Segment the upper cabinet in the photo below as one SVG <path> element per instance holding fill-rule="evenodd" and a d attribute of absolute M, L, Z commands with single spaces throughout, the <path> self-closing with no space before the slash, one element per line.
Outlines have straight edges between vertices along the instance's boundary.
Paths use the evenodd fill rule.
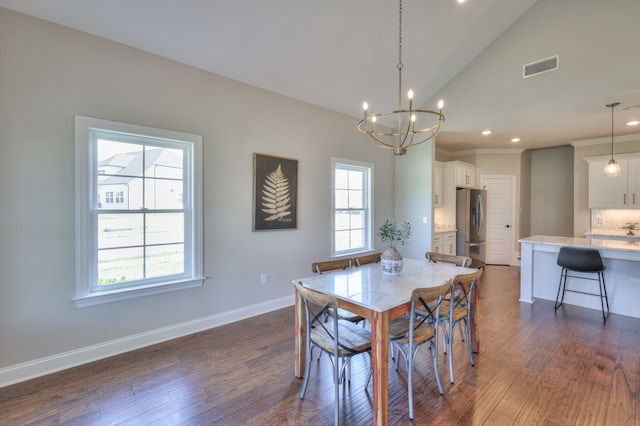
<path fill-rule="evenodd" d="M 442 207 L 443 203 L 443 172 L 441 163 L 435 162 L 434 166 L 433 187 L 433 207 Z"/>
<path fill-rule="evenodd" d="M 613 156 L 620 165 L 621 171 L 620 176 L 610 177 L 604 176 L 604 169 L 610 158 L 609 156 L 595 157 L 590 157 L 584 158 L 589 164 L 589 208 L 640 208 L 640 153 L 625 154 Z"/>
<path fill-rule="evenodd" d="M 462 187 L 473 188 L 475 187 L 476 173 L 476 166 L 471 164 L 458 161 L 448 163 L 454 165 L 455 175 L 455 181 L 456 187 Z"/>

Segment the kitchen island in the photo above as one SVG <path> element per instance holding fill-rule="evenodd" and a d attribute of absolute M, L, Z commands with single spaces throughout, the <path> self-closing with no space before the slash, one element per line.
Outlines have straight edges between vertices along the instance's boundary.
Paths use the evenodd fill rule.
<path fill-rule="evenodd" d="M 564 246 L 597 249 L 602 257 L 605 268 L 605 279 L 611 313 L 640 318 L 640 243 L 635 241 L 547 236 L 533 236 L 521 240 L 521 269 L 520 302 L 533 303 L 536 298 L 555 301 L 558 289 L 561 269 L 556 263 L 559 250 Z M 564 303 L 600 310 L 600 301 L 597 297 L 576 293 L 566 292 Z M 568 278 L 567 288 L 581 287 L 586 291 L 597 292 L 597 282 Z"/>

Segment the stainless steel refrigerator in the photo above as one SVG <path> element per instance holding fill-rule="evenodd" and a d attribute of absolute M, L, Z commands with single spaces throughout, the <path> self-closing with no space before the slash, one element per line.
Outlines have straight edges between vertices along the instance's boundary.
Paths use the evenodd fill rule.
<path fill-rule="evenodd" d="M 486 259 L 486 208 L 487 194 L 486 190 L 463 188 L 457 188 L 456 195 L 456 249 L 457 255 L 462 255 L 472 257 L 474 267 L 485 263 Z"/>

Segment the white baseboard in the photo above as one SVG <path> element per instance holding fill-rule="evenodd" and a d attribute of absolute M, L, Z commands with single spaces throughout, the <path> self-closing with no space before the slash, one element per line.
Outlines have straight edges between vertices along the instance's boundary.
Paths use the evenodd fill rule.
<path fill-rule="evenodd" d="M 294 296 L 287 296 L 282 298 L 202 318 L 157 329 L 86 347 L 7 367 L 0 369 L 0 388 L 6 386 L 98 360 L 191 334 L 283 308 L 294 304 Z"/>

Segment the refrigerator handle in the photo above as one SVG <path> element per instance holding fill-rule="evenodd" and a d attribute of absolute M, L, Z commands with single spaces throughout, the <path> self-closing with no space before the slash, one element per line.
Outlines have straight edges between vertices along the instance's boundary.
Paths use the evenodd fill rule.
<path fill-rule="evenodd" d="M 478 217 L 478 219 L 476 229 L 477 235 L 480 236 L 481 234 L 481 230 L 483 226 L 483 211 L 482 198 L 481 194 L 478 194 L 476 200 L 476 209 Z"/>

